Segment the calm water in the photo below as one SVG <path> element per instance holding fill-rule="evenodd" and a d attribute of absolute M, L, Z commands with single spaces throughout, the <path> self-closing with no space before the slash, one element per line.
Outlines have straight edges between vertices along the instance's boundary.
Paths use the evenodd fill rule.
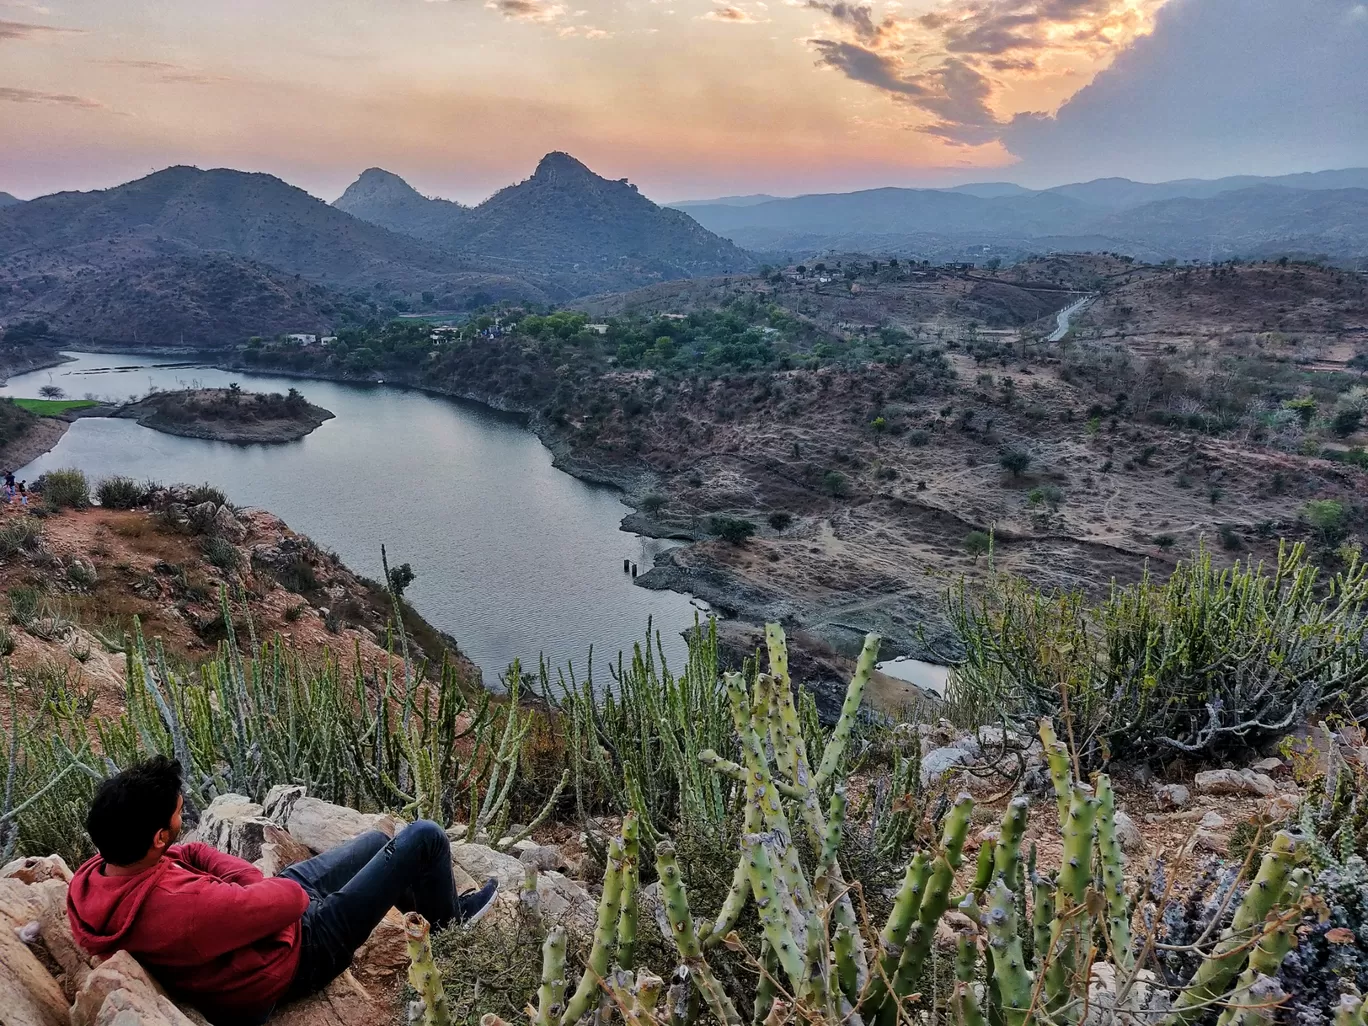
<path fill-rule="evenodd" d="M 169 365 L 165 358 L 77 353 L 74 363 L 11 378 L 0 394 L 33 397 L 41 386 L 55 383 L 71 398 L 124 399 L 158 389 L 240 383 L 249 390 L 282 392 L 293 386 L 337 416 L 297 443 L 243 446 L 165 435 L 124 419 L 78 419 L 55 448 L 18 473 L 30 481 L 46 470 L 77 466 L 93 479 L 116 474 L 168 483 L 208 481 L 223 489 L 236 505 L 265 507 L 340 556 L 355 572 L 380 579 L 380 544 L 385 543 L 391 564 L 410 562 L 418 575 L 406 595 L 431 623 L 455 636 L 491 684 L 515 656 L 535 667 L 538 654 L 582 672 L 591 644 L 604 676 L 608 657 L 643 637 L 649 617 L 661 632 L 671 666 L 682 668 L 685 649 L 678 633 L 694 621 L 688 596 L 634 587 L 622 568 L 625 557 L 647 570 L 655 553 L 672 544 L 621 532 L 618 523 L 628 510 L 611 490 L 591 487 L 552 467 L 551 455 L 528 429 L 483 407 L 396 389 L 230 373 L 201 366 Z"/>

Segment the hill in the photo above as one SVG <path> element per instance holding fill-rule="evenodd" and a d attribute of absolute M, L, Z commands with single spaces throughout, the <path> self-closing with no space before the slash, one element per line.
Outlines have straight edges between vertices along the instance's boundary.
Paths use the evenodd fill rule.
<path fill-rule="evenodd" d="M 657 281 L 748 270 L 754 266 L 751 257 L 678 210 L 653 203 L 625 180 L 604 179 L 566 153 L 546 154 L 530 178 L 502 190 L 474 208 L 465 208 L 449 201 L 424 198 L 399 177 L 375 168 L 363 173 L 334 205 L 363 219 L 442 247 L 474 265 L 545 277 L 571 296 L 635 287 Z"/>
<path fill-rule="evenodd" d="M 220 169 L 205 171 L 189 167 L 173 167 L 111 189 L 84 193 L 57 193 L 6 209 L 0 216 L 0 261 L 31 253 L 72 252 L 89 260 L 102 251 L 122 259 L 132 252 L 172 248 L 225 253 L 265 263 L 279 270 L 331 285 L 358 286 L 385 279 L 437 282 L 457 269 L 454 262 L 413 240 L 359 220 L 270 175 Z"/>
<path fill-rule="evenodd" d="M 326 332 L 335 321 L 364 317 L 365 308 L 345 294 L 249 260 L 220 253 L 172 252 L 116 261 L 106 266 L 50 258 L 24 269 L 0 263 L 0 317 L 7 321 L 42 320 L 56 339 L 111 345 L 182 344 L 212 347 L 237 344 L 254 335 L 269 336 L 292 332 Z"/>
<path fill-rule="evenodd" d="M 452 242 L 468 212 L 467 208 L 452 201 L 422 196 L 399 176 L 379 168 L 369 168 L 332 204 L 336 208 L 364 221 L 432 243 L 447 245 Z"/>
<path fill-rule="evenodd" d="M 18 205 L 23 201 L 6 192 L 0 192 L 0 208 Z"/>

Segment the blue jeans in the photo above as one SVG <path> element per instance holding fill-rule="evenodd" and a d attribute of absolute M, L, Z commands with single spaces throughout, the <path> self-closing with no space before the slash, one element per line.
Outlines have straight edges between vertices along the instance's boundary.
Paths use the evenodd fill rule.
<path fill-rule="evenodd" d="M 287 868 L 279 875 L 296 880 L 311 898 L 301 922 L 301 960 L 285 1000 L 293 1000 L 319 991 L 348 968 L 352 958 L 392 905 L 404 912 L 416 911 L 426 918 L 434 930 L 444 927 L 457 916 L 458 907 L 449 842 L 444 830 L 435 822 L 423 820 L 407 826 L 392 839 L 377 831 L 365 833 L 337 848 Z"/>

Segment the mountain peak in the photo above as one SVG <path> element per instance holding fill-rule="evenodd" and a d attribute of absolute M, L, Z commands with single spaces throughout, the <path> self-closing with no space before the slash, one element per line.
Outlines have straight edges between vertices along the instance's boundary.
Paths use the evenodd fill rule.
<path fill-rule="evenodd" d="M 345 210 L 352 204 L 380 201 L 389 202 L 400 202 L 421 198 L 420 194 L 400 176 L 378 167 L 371 167 L 362 172 L 333 205 Z"/>
<path fill-rule="evenodd" d="M 17 205 L 24 201 L 22 201 L 7 192 L 0 192 L 0 208 Z"/>
<path fill-rule="evenodd" d="M 585 178 L 600 178 L 585 165 L 569 154 L 561 151 L 552 151 L 544 156 L 539 163 L 533 175 L 533 180 L 552 182 L 567 180 L 581 180 Z"/>

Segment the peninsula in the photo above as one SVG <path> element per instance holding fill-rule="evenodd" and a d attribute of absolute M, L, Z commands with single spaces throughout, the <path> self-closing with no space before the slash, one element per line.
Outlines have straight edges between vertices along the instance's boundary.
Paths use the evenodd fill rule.
<path fill-rule="evenodd" d="M 287 394 L 246 392 L 235 384 L 225 388 L 204 388 L 152 393 L 140 400 L 120 407 L 112 416 L 135 420 L 144 426 L 170 434 L 237 443 L 279 443 L 300 439 L 334 416 L 332 412 L 309 403 L 297 389 L 291 388 Z"/>

